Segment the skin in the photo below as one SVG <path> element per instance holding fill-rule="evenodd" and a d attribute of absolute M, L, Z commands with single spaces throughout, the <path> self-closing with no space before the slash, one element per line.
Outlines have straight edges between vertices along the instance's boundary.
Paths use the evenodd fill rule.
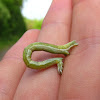
<path fill-rule="evenodd" d="M 0 63 L 0 100 L 100 100 L 100 12 L 100 0 L 53 0 L 53 2 L 44 20 L 41 30 L 30 30 L 25 33 L 24 34 L 18 42 L 10 49 L 9 50 L 3 58 L 3 59 Z M 66 57 L 65 61 L 64 62 L 64 68 L 62 76 L 61 76 L 57 73 L 56 66 L 51 67 L 44 71 L 39 71 L 32 69 L 26 68 L 26 66 L 23 61 L 23 56 L 22 58 L 24 48 L 30 44 L 36 42 L 43 42 L 52 44 L 61 45 L 67 43 L 72 40 L 76 40 L 79 44 L 76 48 L 73 49 L 70 55 L 71 56 Z M 52 57 L 56 57 L 56 56 L 46 52 L 42 52 L 36 53 L 38 52 L 33 52 L 34 54 L 31 59 L 37 60 L 41 60 L 48 59 Z"/>
<path fill-rule="evenodd" d="M 58 57 L 60 58 L 53 58 L 43 61 L 39 62 L 35 61 L 32 61 L 31 56 L 33 51 L 45 51 L 56 54 L 61 54 L 68 55 L 69 54 L 68 50 L 70 50 L 70 48 L 74 47 L 72 46 L 76 46 L 79 44 L 75 42 L 77 41 L 72 41 L 64 45 L 59 45 L 59 46 L 51 44 L 39 42 L 36 42 L 29 45 L 24 49 L 23 54 L 23 59 L 25 63 L 27 66 L 28 67 L 34 69 L 42 69 L 47 68 L 55 64 L 57 64 L 58 68 L 59 75 L 60 74 L 62 74 L 63 68 L 63 61 L 62 63 L 63 58 Z"/>

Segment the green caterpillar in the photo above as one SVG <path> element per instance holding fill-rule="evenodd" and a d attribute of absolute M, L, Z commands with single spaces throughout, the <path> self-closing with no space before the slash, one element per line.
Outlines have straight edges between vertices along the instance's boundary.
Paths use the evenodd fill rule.
<path fill-rule="evenodd" d="M 27 66 L 28 67 L 34 69 L 43 69 L 51 66 L 55 64 L 57 64 L 58 68 L 58 72 L 61 74 L 62 74 L 63 68 L 63 61 L 62 63 L 63 58 L 59 57 L 57 58 L 53 58 L 39 62 L 35 61 L 32 61 L 31 56 L 33 51 L 44 51 L 55 54 L 61 54 L 68 55 L 69 54 L 68 50 L 74 46 L 76 46 L 79 44 L 75 42 L 77 41 L 72 41 L 64 45 L 57 45 L 59 46 L 55 45 L 46 43 L 38 42 L 33 43 L 27 46 L 24 50 L 23 55 L 23 59 L 25 63 Z"/>

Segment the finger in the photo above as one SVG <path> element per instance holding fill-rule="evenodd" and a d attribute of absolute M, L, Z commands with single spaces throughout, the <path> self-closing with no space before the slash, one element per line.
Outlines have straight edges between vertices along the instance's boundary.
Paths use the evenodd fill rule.
<path fill-rule="evenodd" d="M 60 45 L 60 44 L 64 44 L 69 41 L 69 37 L 71 22 L 71 13 L 72 9 L 71 2 L 70 0 L 62 0 L 64 1 L 58 0 L 53 0 L 52 6 L 50 8 L 43 22 L 42 29 L 41 33 L 39 37 L 41 37 L 37 40 L 39 41 L 52 43 Z M 48 39 L 49 35 L 50 37 L 48 41 Z M 45 40 L 44 37 L 44 33 L 45 35 Z M 62 40 L 66 40 L 67 41 L 62 41 Z"/>
<path fill-rule="evenodd" d="M 47 100 L 55 100 L 57 99 L 57 95 L 59 86 L 59 80 L 60 78 L 58 74 L 57 69 L 53 67 L 51 68 L 49 68 L 45 70 L 40 71 L 37 73 L 33 73 L 33 70 L 31 69 L 26 70 L 26 71 L 23 78 L 22 79 L 15 96 L 15 100 L 28 100 L 26 99 L 30 98 L 30 100 L 36 99 Z M 53 0 L 52 4 L 43 22 L 42 28 L 38 39 L 39 42 L 46 42 L 58 45 L 64 44 L 69 41 L 69 37 L 70 27 L 69 29 L 71 22 L 71 10 L 72 12 L 71 5 L 71 0 Z M 44 52 L 40 53 L 42 52 L 37 53 L 36 51 L 33 56 L 35 57 L 32 57 L 36 60 L 42 60 L 47 59 L 51 57 L 55 57 L 53 56 L 55 55 L 51 56 L 52 55 Z"/>
<path fill-rule="evenodd" d="M 12 100 L 13 97 L 16 90 L 16 88 L 25 70 L 25 66 L 22 59 L 22 53 L 24 49 L 26 46 L 27 45 L 35 41 L 36 41 L 39 32 L 37 30 L 33 31 L 35 30 L 31 30 L 27 32 L 26 32 L 18 42 L 8 51 L 3 59 L 0 63 L 0 100 Z"/>
<path fill-rule="evenodd" d="M 62 80 L 60 88 L 59 99 L 60 100 L 69 99 L 90 100 L 88 99 L 92 100 L 99 99 L 100 97 L 99 93 L 100 87 L 100 77 L 99 79 L 100 74 L 99 69 L 100 71 L 100 60 L 99 62 L 100 56 L 100 47 L 99 43 L 100 37 L 100 15 L 100 0 L 73 0 L 73 18 L 72 27 L 71 40 L 77 40 L 78 43 L 79 41 L 79 46 L 78 46 L 73 50 L 72 51 L 72 55 L 69 56 L 67 60 L 66 58 L 65 65 L 66 66 L 67 66 L 63 72 Z"/>

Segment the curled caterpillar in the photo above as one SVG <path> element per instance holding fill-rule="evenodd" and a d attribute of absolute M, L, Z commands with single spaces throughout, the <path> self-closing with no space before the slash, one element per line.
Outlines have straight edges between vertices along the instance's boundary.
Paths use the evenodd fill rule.
<path fill-rule="evenodd" d="M 63 68 L 63 64 L 62 59 L 64 59 L 60 57 L 56 58 L 53 58 L 38 62 L 37 61 L 33 61 L 31 58 L 32 52 L 35 51 L 44 51 L 55 54 L 62 54 L 67 55 L 70 53 L 67 51 L 71 49 L 69 48 L 71 48 L 78 45 L 79 44 L 75 42 L 77 41 L 72 41 L 64 45 L 56 45 L 40 42 L 36 42 L 29 45 L 24 49 L 23 55 L 23 59 L 25 63 L 27 66 L 28 67 L 34 69 L 43 69 L 51 66 L 55 64 L 57 64 L 58 68 L 58 72 L 61 74 L 62 74 Z"/>

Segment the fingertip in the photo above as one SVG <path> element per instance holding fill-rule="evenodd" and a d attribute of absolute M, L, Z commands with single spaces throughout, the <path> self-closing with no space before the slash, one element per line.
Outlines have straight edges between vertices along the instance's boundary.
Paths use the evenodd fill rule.
<path fill-rule="evenodd" d="M 29 42 L 33 42 L 37 40 L 40 30 L 36 29 L 29 29 L 31 30 L 27 30 L 19 40 L 17 43 L 20 42 L 24 42 L 22 41 L 26 42 L 24 41 Z"/>
<path fill-rule="evenodd" d="M 62 23 L 60 22 L 66 23 L 70 23 L 72 10 L 72 4 L 71 0 L 53 0 L 49 10 L 48 11 L 48 12 L 43 22 L 43 23 L 42 27 L 51 23 L 60 23 L 58 22 Z"/>

